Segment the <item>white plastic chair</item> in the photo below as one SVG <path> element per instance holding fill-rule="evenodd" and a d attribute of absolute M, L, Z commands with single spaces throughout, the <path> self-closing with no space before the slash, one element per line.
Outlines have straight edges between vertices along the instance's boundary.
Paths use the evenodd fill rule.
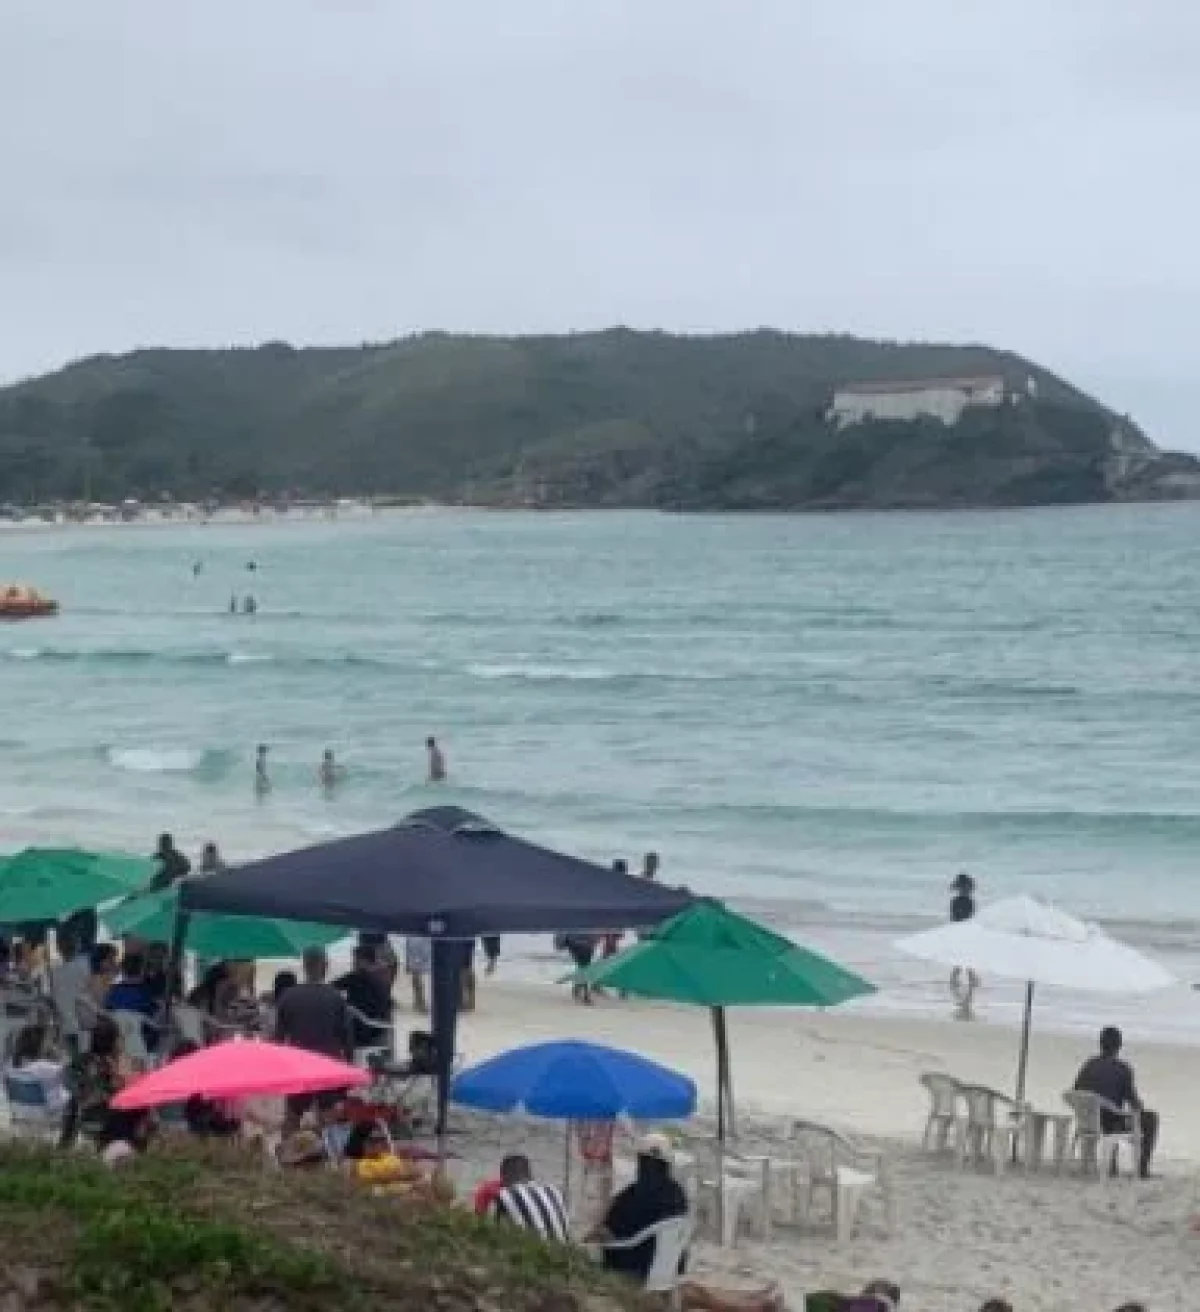
<path fill-rule="evenodd" d="M 348 1007 L 349 1014 L 356 1029 L 361 1026 L 376 1035 L 378 1041 L 362 1047 L 356 1047 L 354 1053 L 354 1064 L 367 1065 L 372 1058 L 382 1057 L 388 1060 L 393 1058 L 397 1050 L 397 1037 L 399 1033 L 399 1027 L 393 1024 L 372 1019 L 354 1007 Z"/>
<path fill-rule="evenodd" d="M 1120 1108 L 1091 1091 L 1069 1090 L 1062 1095 L 1075 1117 L 1075 1128 L 1072 1138 L 1071 1157 L 1077 1157 L 1083 1174 L 1097 1173 L 1103 1181 L 1119 1173 L 1121 1147 L 1128 1147 L 1130 1155 L 1130 1175 L 1136 1174 L 1140 1162 L 1142 1135 L 1140 1114 L 1136 1110 Z M 1104 1131 L 1103 1124 L 1105 1114 L 1119 1119 L 1124 1128 L 1113 1131 Z"/>
<path fill-rule="evenodd" d="M 793 1219 L 811 1223 L 815 1198 L 821 1193 L 828 1197 L 829 1226 L 835 1241 L 851 1236 L 867 1198 L 873 1193 L 880 1195 L 886 1228 L 891 1232 L 895 1224 L 895 1201 L 886 1160 L 882 1154 L 861 1147 L 830 1127 L 802 1120 L 793 1122 L 790 1136 L 801 1148 L 803 1161 L 793 1165 L 792 1193 Z M 805 1171 L 807 1175 L 807 1195 L 802 1215 L 800 1211 L 801 1175 Z"/>
<path fill-rule="evenodd" d="M 18 1135 L 27 1130 L 35 1137 L 57 1141 L 61 1134 L 66 1106 L 65 1098 L 57 1101 L 52 1099 L 45 1083 L 38 1079 L 24 1076 L 18 1071 L 6 1071 L 2 1079 L 12 1132 Z"/>
<path fill-rule="evenodd" d="M 150 1023 L 143 1014 L 127 1010 L 117 1010 L 109 1013 L 120 1034 L 124 1053 L 130 1062 L 138 1064 L 144 1069 L 149 1069 L 153 1064 L 153 1059 L 146 1045 L 143 1024 Z"/>
<path fill-rule="evenodd" d="M 200 1008 L 185 1004 L 176 1004 L 171 1011 L 171 1020 L 179 1039 L 202 1047 L 206 1045 L 205 1017 Z"/>
<path fill-rule="evenodd" d="M 960 1107 L 962 1099 L 962 1087 L 959 1081 L 948 1075 L 936 1072 L 924 1072 L 918 1079 L 929 1095 L 930 1105 L 922 1142 L 923 1150 L 943 1152 L 952 1147 L 956 1153 L 961 1153 L 961 1138 L 966 1122 Z"/>
<path fill-rule="evenodd" d="M 626 1240 L 607 1240 L 601 1246 L 605 1252 L 629 1251 L 653 1240 L 655 1246 L 653 1261 L 643 1288 L 649 1294 L 667 1294 L 673 1307 L 680 1306 L 679 1292 L 680 1266 L 692 1240 L 693 1226 L 691 1218 L 685 1215 L 666 1219 Z"/>
<path fill-rule="evenodd" d="M 1007 1096 L 985 1086 L 963 1084 L 959 1087 L 966 1106 L 966 1120 L 959 1141 L 959 1166 L 986 1165 L 998 1174 L 1003 1173 L 1014 1160 L 1023 1125 L 1017 1104 Z"/>
<path fill-rule="evenodd" d="M 743 1230 L 752 1231 L 765 1242 L 770 1238 L 773 1216 L 769 1159 L 764 1157 L 749 1158 L 725 1153 L 712 1163 L 712 1169 L 699 1169 L 688 1182 L 681 1174 L 680 1179 L 693 1203 L 697 1220 L 714 1228 L 720 1225 L 719 1243 L 732 1248 Z"/>

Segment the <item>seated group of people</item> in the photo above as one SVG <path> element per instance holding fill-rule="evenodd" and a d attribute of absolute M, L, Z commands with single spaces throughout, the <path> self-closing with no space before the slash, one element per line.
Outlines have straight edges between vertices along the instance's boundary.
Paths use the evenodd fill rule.
<path fill-rule="evenodd" d="M 123 1086 L 141 1073 L 126 1056 L 121 1032 L 111 1018 L 98 1016 L 86 1051 L 78 1052 L 65 1062 L 53 1059 L 49 1030 L 42 1024 L 26 1025 L 14 1038 L 10 1057 L 4 1068 L 6 1076 L 36 1083 L 44 1091 L 43 1103 L 50 1114 L 61 1119 L 60 1146 L 71 1146 L 82 1136 L 91 1141 L 107 1161 L 144 1150 L 160 1122 L 174 1123 L 198 1136 L 227 1136 L 237 1133 L 240 1124 L 213 1101 L 195 1095 L 177 1108 L 163 1108 L 157 1114 L 146 1111 L 123 1111 L 113 1108 L 110 1103 Z M 171 1051 L 172 1060 L 196 1050 L 196 1044 L 182 1042 Z"/>

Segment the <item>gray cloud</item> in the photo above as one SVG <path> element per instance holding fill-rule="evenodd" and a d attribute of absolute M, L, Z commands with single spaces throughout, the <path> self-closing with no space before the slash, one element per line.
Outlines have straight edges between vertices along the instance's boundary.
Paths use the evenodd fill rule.
<path fill-rule="evenodd" d="M 429 327 L 506 331 L 588 328 L 615 322 L 696 330 L 775 326 L 987 341 L 1029 353 L 1134 412 L 1164 441 L 1200 446 L 1190 424 L 1200 173 L 1192 164 L 1200 127 L 1200 10 L 1182 0 L 1134 6 L 1123 0 L 1013 0 L 1001 7 L 932 0 L 442 0 L 437 6 L 401 0 L 209 0 L 205 5 L 164 5 L 156 0 L 12 0 L 0 12 L 0 376 L 15 377 L 84 353 L 150 344 L 222 344 L 234 340 L 359 341 Z"/>

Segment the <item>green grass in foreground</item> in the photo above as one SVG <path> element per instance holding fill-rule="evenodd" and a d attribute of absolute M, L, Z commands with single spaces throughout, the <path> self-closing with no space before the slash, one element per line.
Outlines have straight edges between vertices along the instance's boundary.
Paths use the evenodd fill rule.
<path fill-rule="evenodd" d="M 580 1252 L 546 1245 L 477 1219 L 460 1209 L 428 1209 L 373 1196 L 329 1173 L 269 1173 L 256 1158 L 232 1150 L 158 1153 L 114 1173 L 83 1157 L 2 1145 L 0 1152 L 0 1303 L 9 1290 L 23 1290 L 27 1305 L 147 1312 L 183 1307 L 196 1311 L 249 1309 L 404 1308 L 429 1312 L 457 1312 L 462 1309 L 577 1312 L 593 1294 L 633 1308 L 640 1298 L 607 1280 Z"/>

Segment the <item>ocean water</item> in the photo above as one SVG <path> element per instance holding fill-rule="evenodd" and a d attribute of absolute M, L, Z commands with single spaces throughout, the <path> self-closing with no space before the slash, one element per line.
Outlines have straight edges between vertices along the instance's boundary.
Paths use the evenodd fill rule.
<path fill-rule="evenodd" d="M 514 829 L 601 860 L 661 851 L 664 877 L 725 896 L 858 966 L 886 987 L 873 1007 L 943 1016 L 949 1009 L 941 973 L 896 956 L 892 939 L 944 916 L 952 874 L 971 869 L 985 898 L 1027 890 L 1051 898 L 1160 955 L 1188 981 L 1200 973 L 1200 510 L 1184 505 L 988 514 L 761 517 L 418 512 L 336 522 L 7 530 L 0 534 L 0 578 L 30 584 L 62 600 L 60 618 L 0 627 L 0 848 L 65 841 L 146 851 L 165 828 L 192 854 L 211 837 L 231 861 L 392 822 L 418 806 L 451 799 Z M 1186 989 L 1104 1012 L 1161 1035 L 1200 1034 L 1200 996 Z M 1090 999 L 1050 994 L 1043 1005 L 1058 1025 L 1092 1027 L 1098 1016 Z M 453 778 L 444 790 L 423 784 L 423 739 L 432 732 L 445 744 Z M 315 774 L 323 748 L 333 747 L 348 773 L 335 798 L 321 796 Z M 545 943 L 510 944 L 511 971 L 553 974 Z M 275 791 L 260 803 L 252 791 L 254 745 L 270 743 Z M 1015 1015 L 1017 990 L 991 981 L 981 1001 L 992 1019 Z M 229 595 L 252 589 L 261 607 L 255 616 L 229 616 Z"/>

